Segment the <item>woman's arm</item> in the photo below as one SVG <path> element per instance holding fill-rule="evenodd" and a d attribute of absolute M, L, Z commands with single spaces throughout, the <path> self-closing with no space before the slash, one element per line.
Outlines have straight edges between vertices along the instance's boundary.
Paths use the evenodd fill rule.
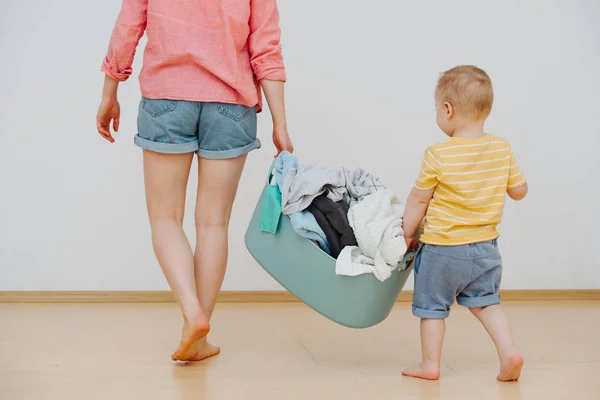
<path fill-rule="evenodd" d="M 132 65 L 136 48 L 146 28 L 147 14 L 147 0 L 123 0 L 123 4 L 112 34 L 107 54 L 102 65 L 102 71 L 106 74 L 102 94 L 102 99 L 97 116 L 97 130 L 99 134 L 111 143 L 115 141 L 110 130 L 111 121 L 115 132 L 118 131 L 120 120 L 120 106 L 117 96 L 119 82 L 127 80 L 132 72 Z"/>
<path fill-rule="evenodd" d="M 122 7 L 114 27 L 106 56 L 102 65 L 102 70 L 107 75 L 117 81 L 126 81 L 132 73 L 132 65 L 136 49 L 140 39 L 143 35 L 146 28 L 147 20 L 147 6 L 148 0 L 123 0 Z"/>
<path fill-rule="evenodd" d="M 251 0 L 251 9 L 249 45 L 250 60 L 255 76 L 260 83 L 265 94 L 273 119 L 273 140 L 278 152 L 286 151 L 293 152 L 293 147 L 287 129 L 284 98 L 284 84 L 286 77 L 280 41 L 279 15 L 276 0 Z"/>
<path fill-rule="evenodd" d="M 279 24 L 279 15 L 276 0 L 251 0 L 250 33 L 248 40 L 251 66 L 258 81 L 266 80 L 281 81 L 286 82 L 285 66 L 284 66 L 280 41 L 281 32 Z"/>
<path fill-rule="evenodd" d="M 97 116 L 97 129 L 99 134 L 113 144 L 115 140 L 110 131 L 111 120 L 115 132 L 118 132 L 120 120 L 120 105 L 117 98 L 117 94 L 119 82 L 108 75 L 106 75 L 102 94 L 102 99 Z"/>
<path fill-rule="evenodd" d="M 294 148 L 288 133 L 285 110 L 284 93 L 284 82 L 264 79 L 260 81 L 260 82 L 266 97 L 272 117 L 273 123 L 273 141 L 277 151 L 277 155 L 283 151 L 293 152 Z"/>

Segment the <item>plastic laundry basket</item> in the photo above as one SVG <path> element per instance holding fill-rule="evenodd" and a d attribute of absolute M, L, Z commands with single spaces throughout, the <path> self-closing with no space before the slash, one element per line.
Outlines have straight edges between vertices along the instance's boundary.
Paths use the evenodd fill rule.
<path fill-rule="evenodd" d="M 388 316 L 413 267 L 411 266 L 403 271 L 395 270 L 389 279 L 382 282 L 376 279 L 374 275 L 368 274 L 352 277 L 335 275 L 336 260 L 325 253 L 314 243 L 296 234 L 288 217 L 282 216 L 277 234 L 261 232 L 259 226 L 265 189 L 259 200 L 248 228 L 245 239 L 247 248 L 258 263 L 278 282 L 303 302 L 324 316 L 344 326 L 355 328 L 365 328 L 378 324 Z"/>

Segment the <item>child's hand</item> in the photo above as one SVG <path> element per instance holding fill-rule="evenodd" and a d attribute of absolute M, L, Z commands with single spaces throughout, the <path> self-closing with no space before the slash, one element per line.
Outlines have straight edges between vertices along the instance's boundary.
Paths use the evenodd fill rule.
<path fill-rule="evenodd" d="M 117 132 L 119 128 L 120 116 L 120 105 L 117 99 L 103 99 L 99 108 L 97 116 L 97 129 L 99 134 L 113 144 L 115 141 L 110 131 L 111 120 L 115 132 Z"/>
<path fill-rule="evenodd" d="M 405 237 L 405 240 L 407 248 L 405 255 L 413 251 L 417 251 L 419 246 L 418 241 L 413 237 Z"/>

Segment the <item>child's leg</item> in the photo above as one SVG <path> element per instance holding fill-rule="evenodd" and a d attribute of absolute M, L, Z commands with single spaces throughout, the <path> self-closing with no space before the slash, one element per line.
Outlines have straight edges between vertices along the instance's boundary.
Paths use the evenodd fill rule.
<path fill-rule="evenodd" d="M 421 326 L 420 324 L 421 334 L 422 364 L 405 370 L 402 373 L 403 375 L 430 380 L 437 380 L 440 376 L 440 363 L 443 341 L 445 333 L 445 319 L 421 319 Z"/>
<path fill-rule="evenodd" d="M 518 380 L 520 376 L 523 363 L 523 359 L 516 349 L 511 329 L 508 321 L 500 305 L 497 304 L 486 307 L 478 308 L 470 308 L 471 312 L 475 315 L 482 324 L 495 344 L 500 359 L 501 367 L 500 372 L 496 379 L 502 381 L 511 381 Z"/>
<path fill-rule="evenodd" d="M 480 321 L 492 339 L 497 349 L 501 364 L 501 369 L 497 379 L 501 381 L 511 381 L 519 379 L 523 363 L 523 359 L 516 350 L 511 329 L 507 319 L 499 304 L 501 299 L 498 293 L 501 281 L 502 271 L 502 260 L 498 249 L 497 240 L 472 245 L 473 259 L 473 273 L 477 278 L 468 284 L 458 296 L 457 300 L 460 305 L 468 307 L 471 311 Z"/>
<path fill-rule="evenodd" d="M 464 268 L 465 248 L 460 246 L 450 247 L 434 247 L 425 244 L 417 253 L 414 260 L 415 284 L 415 290 L 413 296 L 413 314 L 421 319 L 421 331 L 422 365 L 403 371 L 403 375 L 433 380 L 439 379 L 440 373 L 440 360 L 445 330 L 445 320 L 448 316 L 450 309 L 461 283 L 467 279 L 470 271 Z"/>
<path fill-rule="evenodd" d="M 171 155 L 160 154 L 144 150 L 144 174 L 148 211 L 152 233 L 153 246 L 159 263 L 175 297 L 180 305 L 185 320 L 180 345 L 172 356 L 174 360 L 179 359 L 195 341 L 205 336 L 209 330 L 209 323 L 202 310 L 196 294 L 196 289 L 194 279 L 194 270 L 193 255 L 188 241 L 182 228 L 185 200 L 186 187 L 193 154 Z"/>

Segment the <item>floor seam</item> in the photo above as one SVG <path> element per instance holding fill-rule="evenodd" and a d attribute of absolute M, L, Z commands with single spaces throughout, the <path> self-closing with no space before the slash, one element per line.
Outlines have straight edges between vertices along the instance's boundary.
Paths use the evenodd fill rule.
<path fill-rule="evenodd" d="M 447 364 L 446 363 L 442 364 L 449 369 L 458 376 L 460 376 L 460 374 L 455 370 Z"/>
<path fill-rule="evenodd" d="M 302 340 L 299 340 L 301 345 L 309 356 L 315 365 L 316 366 L 318 367 L 319 366 L 315 359 L 309 351 L 305 345 Z"/>

